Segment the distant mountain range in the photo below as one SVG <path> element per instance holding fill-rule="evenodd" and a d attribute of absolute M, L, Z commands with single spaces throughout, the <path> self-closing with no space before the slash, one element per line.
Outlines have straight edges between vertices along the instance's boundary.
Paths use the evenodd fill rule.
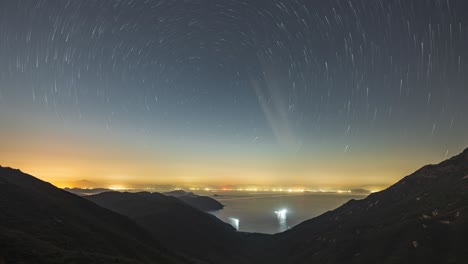
<path fill-rule="evenodd" d="M 75 188 L 64 187 L 66 188 L 62 188 L 66 191 L 80 196 L 84 196 L 102 193 L 105 192 L 109 192 L 113 191 L 112 189 L 102 188 L 81 188 L 73 187 Z"/>
<path fill-rule="evenodd" d="M 86 179 L 83 179 L 79 180 L 68 183 L 69 186 L 73 186 L 77 188 L 90 189 L 95 188 L 99 188 L 101 185 L 98 183 Z"/>
<path fill-rule="evenodd" d="M 205 196 L 200 196 L 195 194 L 191 192 L 186 192 L 182 190 L 177 190 L 163 193 L 165 195 L 175 197 L 180 200 L 202 211 L 207 211 L 205 212 L 220 210 L 224 208 L 224 205 L 212 198 Z M 89 189 L 85 188 L 65 188 L 63 189 L 69 192 L 81 196 L 85 196 L 103 193 L 106 192 L 113 192 L 113 190 L 104 188 L 91 188 Z"/>
<path fill-rule="evenodd" d="M 62 190 L 50 184 L 14 169 L 0 167 L 0 263 L 168 263 L 185 263 L 189 261 L 166 249 L 152 236 L 148 232 L 126 217 L 99 206 L 92 202 Z"/>
<path fill-rule="evenodd" d="M 0 167 L 0 263 L 271 263 L 290 263 L 294 264 L 311 263 L 468 263 L 468 149 L 462 153 L 437 165 L 429 165 L 404 178 L 394 185 L 383 191 L 371 194 L 363 200 L 352 200 L 338 208 L 306 221 L 282 233 L 274 235 L 252 234 L 237 232 L 230 226 L 184 201 L 180 197 L 195 198 L 189 193 L 129 193 L 107 192 L 85 197 L 76 196 L 14 169 Z"/>

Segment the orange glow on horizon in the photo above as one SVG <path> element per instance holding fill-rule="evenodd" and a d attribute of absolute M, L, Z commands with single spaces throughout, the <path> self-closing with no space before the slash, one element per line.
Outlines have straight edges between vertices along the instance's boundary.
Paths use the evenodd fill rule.
<path fill-rule="evenodd" d="M 152 150 L 124 143 L 115 139 L 96 136 L 93 140 L 86 140 L 86 136 L 70 134 L 56 137 L 39 133 L 39 137 L 13 141 L 5 141 L 0 151 L 0 165 L 13 167 L 61 187 L 100 187 L 119 186 L 127 188 L 156 185 L 203 186 L 237 186 L 310 186 L 320 188 L 336 188 L 341 189 L 358 188 L 371 185 L 373 189 L 381 189 L 392 184 L 424 165 L 440 161 L 440 157 L 426 153 L 412 153 L 408 151 L 404 157 L 395 153 L 363 152 L 346 156 L 341 152 L 335 153 L 331 152 L 318 156 L 313 156 L 306 153 L 298 157 L 291 156 L 281 157 L 272 156 L 269 152 L 249 154 L 220 155 L 189 155 L 182 150 Z"/>

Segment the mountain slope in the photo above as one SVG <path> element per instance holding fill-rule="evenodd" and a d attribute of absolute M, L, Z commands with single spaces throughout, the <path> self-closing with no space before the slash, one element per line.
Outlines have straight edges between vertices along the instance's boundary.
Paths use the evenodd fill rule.
<path fill-rule="evenodd" d="M 369 195 L 366 199 L 356 201 L 352 200 L 339 208 L 302 223 L 286 232 L 276 235 L 270 245 L 279 254 L 270 254 L 269 259 L 274 263 L 326 263 L 465 263 L 468 259 L 468 191 L 468 149 L 461 154 L 437 165 L 428 165 L 408 176 L 386 190 Z"/>
<path fill-rule="evenodd" d="M 243 245 L 242 240 L 242 234 L 236 232 L 234 228 L 218 219 L 214 216 L 196 209 L 174 197 L 170 197 L 157 193 L 150 193 L 146 192 L 134 193 L 108 192 L 85 197 L 99 205 L 132 218 L 143 227 L 150 231 L 167 247 L 210 262 L 217 263 L 239 263 L 244 261 L 241 255 L 240 251 Z"/>
<path fill-rule="evenodd" d="M 216 200 L 210 197 L 197 195 L 191 192 L 186 192 L 182 190 L 178 190 L 174 191 L 163 193 L 163 194 L 167 196 L 171 196 L 175 197 L 184 202 L 202 211 L 207 211 L 205 212 L 220 210 L 224 208 L 224 205 L 219 202 Z"/>
<path fill-rule="evenodd" d="M 0 263 L 146 263 L 181 263 L 179 257 L 171 253 L 158 244 L 155 239 L 128 218 L 98 206 L 91 202 L 57 188 L 50 184 L 37 179 L 18 170 L 0 167 Z"/>
<path fill-rule="evenodd" d="M 175 197 L 184 202 L 202 211 L 206 211 L 206 212 L 219 210 L 223 209 L 224 205 L 212 198 L 205 196 L 200 196 L 195 194 L 191 192 L 186 192 L 182 190 L 174 190 L 176 191 L 165 192 L 164 195 L 169 196 Z M 81 196 L 85 196 L 97 194 L 105 192 L 112 192 L 112 189 L 100 188 L 93 188 L 89 189 L 85 188 L 69 188 L 65 187 L 64 190 L 71 193 Z"/>

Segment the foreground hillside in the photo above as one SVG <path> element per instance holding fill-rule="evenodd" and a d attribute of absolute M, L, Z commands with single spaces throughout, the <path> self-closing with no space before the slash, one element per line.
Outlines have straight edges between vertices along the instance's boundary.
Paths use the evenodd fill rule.
<path fill-rule="evenodd" d="M 277 254 L 270 254 L 270 262 L 281 263 L 468 263 L 468 149 L 461 154 L 437 165 L 427 165 L 384 191 L 372 194 L 363 200 L 356 201 L 352 200 L 337 209 L 310 220 L 306 221 L 286 232 L 275 236 L 271 246 Z"/>
<path fill-rule="evenodd" d="M 241 263 L 245 261 L 241 253 L 243 234 L 239 233 L 230 225 L 223 222 L 214 216 L 199 210 L 189 205 L 175 197 L 168 196 L 158 193 L 141 192 L 137 193 L 106 192 L 97 195 L 87 196 L 86 198 L 105 208 L 130 217 L 156 237 L 167 247 L 197 258 L 214 263 Z"/>
<path fill-rule="evenodd" d="M 37 179 L 18 170 L 0 167 L 0 263 L 181 263 L 181 259 L 165 249 L 146 231 L 138 226 L 128 218 L 98 206 L 91 202 L 57 188 L 50 184 Z"/>

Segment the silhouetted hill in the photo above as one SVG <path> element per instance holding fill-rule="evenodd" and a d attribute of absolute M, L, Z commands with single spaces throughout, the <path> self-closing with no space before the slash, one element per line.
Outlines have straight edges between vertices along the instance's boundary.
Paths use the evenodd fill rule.
<path fill-rule="evenodd" d="M 242 259 L 239 252 L 242 245 L 241 239 L 242 235 L 238 233 L 232 226 L 223 222 L 214 216 L 199 210 L 188 205 L 174 197 L 167 196 L 157 193 L 142 192 L 138 193 L 118 192 L 107 192 L 87 197 L 85 197 L 99 205 L 119 213 L 130 217 L 153 234 L 167 247 L 186 254 L 192 256 L 215 263 L 239 263 Z"/>
<path fill-rule="evenodd" d="M 186 196 L 192 197 L 196 197 L 199 195 L 197 195 L 192 192 L 187 192 L 183 190 L 175 190 L 173 191 L 165 192 L 162 194 L 169 196 L 177 197 Z"/>
<path fill-rule="evenodd" d="M 96 204 L 57 188 L 50 184 L 37 179 L 18 170 L 0 167 L 0 263 L 179 263 L 180 258 L 166 250 L 147 232 L 126 217 L 98 206 Z"/>
<path fill-rule="evenodd" d="M 177 198 L 188 204 L 200 210 L 208 212 L 211 211 L 215 211 L 220 210 L 224 208 L 224 205 L 212 198 L 204 196 L 192 197 L 190 197 L 182 196 Z"/>
<path fill-rule="evenodd" d="M 224 208 L 224 205 L 219 202 L 216 200 L 210 197 L 197 195 L 191 192 L 186 192 L 182 190 L 177 190 L 175 191 L 167 192 L 163 193 L 168 196 L 172 196 L 177 198 L 182 201 L 202 211 L 208 212 L 211 211 L 215 211 L 220 210 Z"/>
<path fill-rule="evenodd" d="M 200 196 L 195 194 L 191 192 L 186 192 L 182 190 L 177 190 L 163 193 L 165 195 L 175 197 L 184 202 L 202 211 L 206 212 L 220 210 L 224 208 L 224 205 L 212 198 L 204 196 Z M 80 196 L 84 196 L 93 195 L 105 192 L 112 192 L 112 189 L 100 188 L 64 188 L 64 190 L 69 192 Z"/>
<path fill-rule="evenodd" d="M 66 187 L 64 190 L 71 193 L 81 196 L 85 196 L 89 195 L 98 194 L 103 192 L 107 192 L 112 191 L 111 189 L 103 188 L 71 188 Z"/>
<path fill-rule="evenodd" d="M 385 190 L 371 195 L 362 200 L 352 200 L 337 209 L 302 223 L 286 232 L 276 235 L 263 250 L 276 249 L 266 259 L 273 263 L 464 263 L 468 262 L 468 149 L 461 154 L 437 165 L 429 165 L 424 167 Z"/>
<path fill-rule="evenodd" d="M 69 183 L 70 185 L 71 186 L 77 188 L 86 188 L 84 189 L 98 188 L 99 186 L 99 184 L 86 179 L 81 179 L 83 180 L 80 180 Z"/>
<path fill-rule="evenodd" d="M 369 194 L 372 192 L 366 189 L 351 189 L 350 192 L 354 194 Z"/>

